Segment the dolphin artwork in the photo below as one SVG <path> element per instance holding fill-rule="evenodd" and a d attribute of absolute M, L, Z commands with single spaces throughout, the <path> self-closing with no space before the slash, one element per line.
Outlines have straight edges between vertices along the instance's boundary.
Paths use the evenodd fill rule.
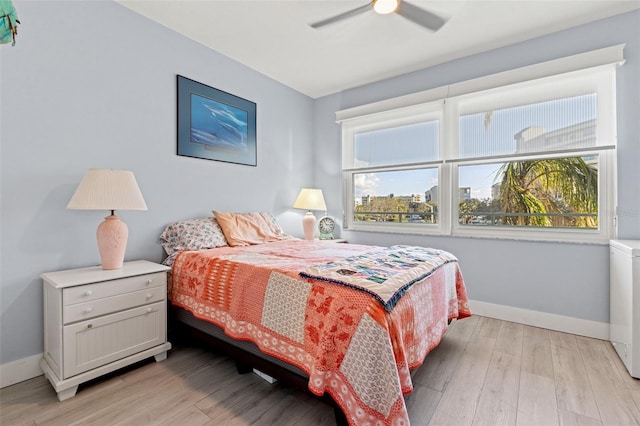
<path fill-rule="evenodd" d="M 191 142 L 203 144 L 212 148 L 238 152 L 247 152 L 247 112 L 237 108 L 196 95 L 192 94 Z"/>

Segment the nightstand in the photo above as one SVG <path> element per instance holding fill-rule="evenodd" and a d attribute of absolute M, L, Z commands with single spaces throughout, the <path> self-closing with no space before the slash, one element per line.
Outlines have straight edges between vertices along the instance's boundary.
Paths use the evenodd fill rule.
<path fill-rule="evenodd" d="M 167 266 L 147 261 L 124 262 L 122 269 L 102 271 L 101 266 L 53 272 L 42 274 L 44 302 L 44 355 L 40 363 L 42 370 L 56 391 L 60 401 L 74 397 L 79 384 L 120 368 L 153 356 L 157 362 L 164 360 L 171 345 L 167 340 L 166 322 L 167 314 Z"/>

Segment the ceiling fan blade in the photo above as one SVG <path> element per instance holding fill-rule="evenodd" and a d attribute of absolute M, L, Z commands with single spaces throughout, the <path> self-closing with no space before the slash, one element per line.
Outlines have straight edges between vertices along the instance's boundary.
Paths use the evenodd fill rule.
<path fill-rule="evenodd" d="M 338 22 L 343 20 L 366 12 L 370 10 L 373 2 L 370 2 L 367 4 L 343 13 L 334 16 L 314 23 L 310 24 L 311 27 L 316 29 L 330 24 Z"/>
<path fill-rule="evenodd" d="M 433 31 L 438 31 L 446 22 L 446 20 L 432 13 L 425 10 L 405 1 L 400 1 L 396 12 L 405 18 L 415 23 Z"/>

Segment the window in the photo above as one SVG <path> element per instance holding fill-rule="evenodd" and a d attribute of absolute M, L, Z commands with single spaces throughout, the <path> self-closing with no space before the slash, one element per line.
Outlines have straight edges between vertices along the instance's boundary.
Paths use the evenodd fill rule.
<path fill-rule="evenodd" d="M 434 98 L 410 106 L 380 111 L 343 120 L 343 171 L 347 229 L 450 235 L 547 240 L 605 242 L 613 236 L 614 187 L 615 107 L 615 66 L 606 65 L 474 91 L 470 90 L 456 96 Z"/>
<path fill-rule="evenodd" d="M 345 192 L 350 196 L 349 208 L 350 222 L 353 226 L 365 226 L 375 224 L 376 229 L 386 228 L 392 230 L 407 227 L 416 230 L 420 225 L 433 227 L 438 224 L 437 200 L 425 189 L 438 187 L 441 160 L 440 152 L 441 102 L 393 112 L 383 119 L 379 117 L 369 120 L 362 120 L 356 125 L 345 129 L 350 141 L 347 149 L 343 151 L 343 167 L 348 188 Z"/>

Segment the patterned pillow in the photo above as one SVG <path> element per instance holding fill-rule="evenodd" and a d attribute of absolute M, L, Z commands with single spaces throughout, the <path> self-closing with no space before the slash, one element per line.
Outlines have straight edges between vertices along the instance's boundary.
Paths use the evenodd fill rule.
<path fill-rule="evenodd" d="M 161 244 L 168 255 L 181 251 L 201 250 L 211 248 L 227 246 L 227 242 L 223 232 L 215 218 L 199 218 L 175 222 L 167 226 L 160 236 Z"/>

